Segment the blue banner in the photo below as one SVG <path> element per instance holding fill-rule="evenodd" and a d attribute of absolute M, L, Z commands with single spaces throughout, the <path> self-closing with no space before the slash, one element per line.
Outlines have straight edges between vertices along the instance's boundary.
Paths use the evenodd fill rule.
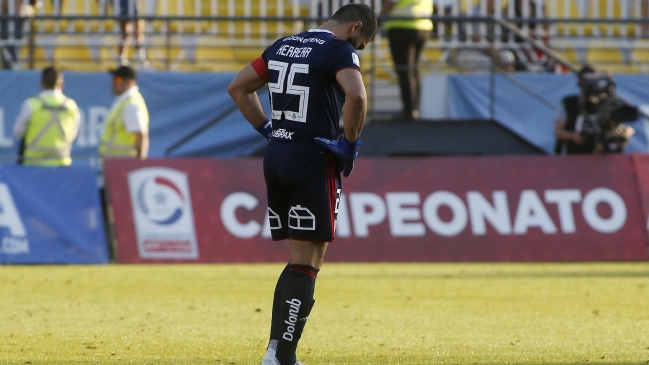
<path fill-rule="evenodd" d="M 553 153 L 555 142 L 554 132 L 555 126 L 556 110 L 565 96 L 579 93 L 576 75 L 533 74 L 522 73 L 518 74 L 497 75 L 492 80 L 489 74 L 448 75 L 448 98 L 451 117 L 461 119 L 491 119 L 491 91 L 493 85 L 494 95 L 494 119 L 510 130 L 531 143 L 544 150 L 549 154 Z M 646 112 L 649 112 L 649 75 L 614 75 L 617 94 L 630 103 L 639 107 Z M 629 126 L 633 127 L 636 131 L 624 152 L 649 152 L 649 120 L 641 116 L 636 122 L 624 122 Z M 556 107 L 544 103 L 541 99 L 548 101 Z"/>
<path fill-rule="evenodd" d="M 150 72 L 139 72 L 138 85 L 147 105 L 150 115 L 150 157 L 164 157 L 166 150 L 184 137 L 212 120 L 234 105 L 226 89 L 236 74 L 229 73 L 218 74 L 210 73 Z M 64 94 L 76 101 L 82 114 L 81 126 L 73 147 L 73 156 L 96 156 L 98 145 L 108 113 L 115 97 L 111 92 L 111 76 L 107 73 L 64 72 Z M 224 157 L 247 156 L 264 146 L 266 142 L 243 118 L 239 111 L 235 110 L 217 123 L 173 152 L 171 156 L 205 156 Z M 13 135 L 13 126 L 22 104 L 26 98 L 37 95 L 40 91 L 40 71 L 0 71 L 0 158 L 10 159 L 16 156 L 19 142 Z M 265 108 L 269 110 L 268 98 L 265 93 L 260 98 Z"/>
<path fill-rule="evenodd" d="M 138 84 L 148 106 L 150 114 L 150 157 L 165 157 L 165 151 L 189 134 L 212 120 L 234 105 L 227 92 L 227 87 L 234 77 L 232 73 L 139 72 Z M 493 83 L 495 120 L 513 132 L 551 154 L 554 148 L 554 134 L 555 108 L 539 100 L 540 96 L 558 107 L 563 97 L 578 92 L 575 75 L 511 73 L 506 76 L 496 75 Z M 82 113 L 82 122 L 78 137 L 74 143 L 73 152 L 74 156 L 96 156 L 98 144 L 108 112 L 115 97 L 111 93 L 111 79 L 108 73 L 65 72 L 64 93 L 76 101 Z M 239 111 L 236 110 L 173 152 L 171 157 L 188 156 L 236 157 L 250 155 L 264 146 L 266 142 L 245 120 Z M 0 71 L 0 158 L 9 159 L 15 157 L 19 141 L 12 134 L 14 121 L 24 100 L 39 93 L 40 71 Z M 491 115 L 491 77 L 487 74 L 461 74 L 448 76 L 448 100 L 451 117 L 459 119 L 489 119 Z M 614 75 L 619 95 L 649 113 L 649 88 L 643 87 L 649 83 L 649 75 Z M 625 152 L 649 152 L 649 120 L 642 119 L 628 124 L 637 130 Z M 264 92 L 259 99 L 269 115 L 268 97 Z"/>
<path fill-rule="evenodd" d="M 90 168 L 82 166 L 63 168 L 28 167 L 16 165 L 2 165 L 0 169 L 0 264 L 94 264 L 107 263 L 109 259 L 108 254 L 96 172 Z"/>

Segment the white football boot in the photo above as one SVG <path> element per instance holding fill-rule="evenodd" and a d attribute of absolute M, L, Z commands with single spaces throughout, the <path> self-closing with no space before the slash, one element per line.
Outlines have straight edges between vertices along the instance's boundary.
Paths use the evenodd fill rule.
<path fill-rule="evenodd" d="M 262 365 L 280 365 L 280 363 L 274 355 L 271 357 L 273 358 L 269 357 L 268 360 L 270 362 L 266 362 L 267 358 L 268 357 L 264 357 L 264 359 L 262 363 Z M 295 365 L 303 365 L 301 362 L 297 361 L 296 360 Z"/>
<path fill-rule="evenodd" d="M 269 343 L 267 351 L 262 361 L 261 365 L 280 365 L 280 363 L 275 356 L 276 352 L 277 342 L 277 340 L 271 340 Z M 303 365 L 300 361 L 296 361 L 295 365 Z"/>
<path fill-rule="evenodd" d="M 275 351 L 271 349 L 268 349 L 268 350 L 262 361 L 261 365 L 279 365 L 279 363 L 276 358 L 275 355 Z"/>
<path fill-rule="evenodd" d="M 268 345 L 267 352 L 264 357 L 262 361 L 261 365 L 272 365 L 279 364 L 276 360 L 275 356 L 277 344 L 277 340 L 271 340 Z"/>

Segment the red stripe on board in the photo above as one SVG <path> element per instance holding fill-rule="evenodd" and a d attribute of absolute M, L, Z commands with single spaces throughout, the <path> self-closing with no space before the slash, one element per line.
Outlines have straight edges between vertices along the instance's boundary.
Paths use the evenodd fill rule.
<path fill-rule="evenodd" d="M 161 177 L 155 177 L 155 182 L 159 184 L 164 185 L 172 189 L 176 192 L 183 202 L 184 202 L 185 199 L 183 195 L 177 186 L 169 180 L 165 178 Z"/>

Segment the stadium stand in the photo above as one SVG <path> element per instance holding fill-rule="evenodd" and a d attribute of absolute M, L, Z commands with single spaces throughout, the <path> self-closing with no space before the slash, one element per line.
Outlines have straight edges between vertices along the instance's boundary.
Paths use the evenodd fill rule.
<path fill-rule="evenodd" d="M 545 58 L 526 43 L 496 27 L 493 45 L 484 37 L 478 41 L 473 40 L 474 27 L 467 17 L 477 8 L 482 20 L 476 28 L 485 31 L 491 15 L 502 18 L 520 26 L 525 35 L 543 34 L 542 40 L 568 60 L 578 63 L 588 62 L 598 67 L 620 73 L 648 72 L 649 66 L 649 26 L 641 21 L 649 16 L 649 0 L 525 0 L 517 10 L 516 0 L 436 0 L 435 17 L 442 17 L 424 51 L 424 71 L 458 71 L 453 63 L 455 52 L 464 48 L 483 49 L 497 47 L 515 49 L 526 69 L 531 71 L 552 70 Z M 146 19 L 146 46 L 154 69 L 167 70 L 227 72 L 237 70 L 259 54 L 270 42 L 279 36 L 310 28 L 329 16 L 340 6 L 350 0 L 328 1 L 314 0 L 129 0 L 139 4 L 137 15 Z M 24 22 L 24 36 L 19 39 L 2 39 L 0 45 L 16 45 L 20 51 L 20 60 L 14 60 L 13 67 L 17 69 L 36 68 L 55 62 L 63 69 L 90 71 L 104 70 L 114 66 L 118 59 L 117 50 L 121 40 L 118 22 L 118 0 L 41 0 L 32 22 Z M 387 41 L 379 34 L 374 45 L 362 55 L 364 64 L 372 65 L 373 77 L 389 80 L 394 79 Z M 381 2 L 376 0 L 362 0 L 379 11 Z M 495 14 L 488 14 L 486 3 L 495 2 Z M 7 15 L 16 16 L 20 10 L 10 5 Z"/>

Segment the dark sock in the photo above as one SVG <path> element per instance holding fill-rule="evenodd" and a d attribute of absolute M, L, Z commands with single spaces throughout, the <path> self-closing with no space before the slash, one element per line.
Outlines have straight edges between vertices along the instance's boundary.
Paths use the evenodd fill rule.
<path fill-rule="evenodd" d="M 281 302 L 282 290 L 284 283 L 289 271 L 290 263 L 286 265 L 286 266 L 280 275 L 277 282 L 274 293 L 271 324 L 270 337 L 269 343 L 273 340 L 278 340 L 280 336 L 279 329 L 281 320 L 280 319 L 281 315 L 280 312 L 282 307 Z"/>
<path fill-rule="evenodd" d="M 313 267 L 306 265 L 290 265 L 281 293 L 281 302 L 279 303 L 280 310 L 278 311 L 279 321 L 279 333 L 276 356 L 281 365 L 294 365 L 296 361 L 296 350 L 308 317 L 315 302 L 313 298 L 316 278 L 319 270 Z"/>

